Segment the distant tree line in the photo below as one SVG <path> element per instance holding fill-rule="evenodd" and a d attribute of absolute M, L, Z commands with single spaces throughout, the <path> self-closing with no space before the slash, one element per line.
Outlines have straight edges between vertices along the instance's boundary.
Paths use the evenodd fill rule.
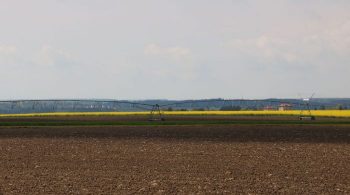
<path fill-rule="evenodd" d="M 224 106 L 219 109 L 222 111 L 240 111 L 242 108 L 239 106 Z"/>

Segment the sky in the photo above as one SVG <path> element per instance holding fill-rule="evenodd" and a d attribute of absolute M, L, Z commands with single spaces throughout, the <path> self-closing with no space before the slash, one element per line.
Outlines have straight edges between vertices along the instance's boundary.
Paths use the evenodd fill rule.
<path fill-rule="evenodd" d="M 193 99 L 216 98 L 291 98 L 306 97 L 316 92 L 315 97 L 350 97 L 350 0 L 216 0 L 40 0 L 0 0 L 0 99 L 95 98 L 128 99 L 132 100 L 149 99 Z"/>

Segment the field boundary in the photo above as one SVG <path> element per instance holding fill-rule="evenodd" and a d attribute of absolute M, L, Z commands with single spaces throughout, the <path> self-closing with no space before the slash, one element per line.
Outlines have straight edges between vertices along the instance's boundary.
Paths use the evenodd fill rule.
<path fill-rule="evenodd" d="M 297 110 L 289 110 L 287 111 L 163 111 L 162 114 L 170 116 L 298 116 L 303 111 Z M 63 112 L 41 113 L 36 113 L 14 114 L 0 114 L 0 117 L 48 117 L 71 116 L 145 116 L 150 114 L 150 112 L 140 111 L 142 112 Z M 350 110 L 312 110 L 311 113 L 313 116 L 325 117 L 350 118 Z"/>
<path fill-rule="evenodd" d="M 206 121 L 203 120 L 199 121 L 164 121 L 160 122 L 138 121 L 18 121 L 4 122 L 0 122 L 0 127 L 18 127 L 41 126 L 177 126 L 200 125 L 350 125 L 350 121 L 317 121 L 279 120 L 236 120 L 214 121 L 208 120 Z"/>

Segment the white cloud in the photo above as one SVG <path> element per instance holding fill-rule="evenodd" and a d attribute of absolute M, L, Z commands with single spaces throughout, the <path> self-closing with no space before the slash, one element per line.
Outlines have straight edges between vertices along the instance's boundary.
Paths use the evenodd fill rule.
<path fill-rule="evenodd" d="M 18 64 L 18 51 L 16 46 L 14 45 L 0 45 L 0 66 L 5 67 L 16 65 L 17 62 Z"/>
<path fill-rule="evenodd" d="M 162 47 L 157 44 L 155 44 L 154 43 L 146 46 L 144 52 L 146 55 L 155 56 L 168 57 L 172 59 L 178 60 L 187 59 L 191 57 L 191 53 L 190 49 L 182 47 L 177 47 L 179 46 L 173 47 Z"/>
<path fill-rule="evenodd" d="M 0 45 L 0 55 L 11 55 L 17 52 L 17 47 L 13 45 Z"/>
<path fill-rule="evenodd" d="M 334 51 L 338 54 L 342 56 L 347 56 L 347 58 L 350 54 L 350 21 L 344 23 L 336 29 L 332 29 L 327 31 L 324 35 L 321 35 L 321 38 L 325 39 L 325 41 L 327 41 L 329 45 L 332 49 Z"/>
<path fill-rule="evenodd" d="M 43 46 L 39 48 L 31 48 L 19 47 L 15 45 L 0 45 L 0 66 L 3 71 L 15 71 L 18 69 L 25 70 L 29 72 L 37 68 L 60 68 L 56 70 L 64 70 L 64 68 L 71 67 L 77 64 L 78 60 L 70 53 L 62 49 L 58 49 L 51 46 Z"/>
<path fill-rule="evenodd" d="M 62 49 L 58 49 L 51 46 L 46 45 L 41 47 L 41 49 L 34 54 L 33 61 L 34 64 L 37 65 L 47 67 L 68 67 L 74 65 L 75 61 L 76 61 L 73 55 L 70 53 Z"/>
<path fill-rule="evenodd" d="M 191 80 L 195 78 L 197 74 L 196 71 L 198 67 L 194 61 L 193 55 L 190 49 L 188 48 L 176 46 L 170 47 L 163 47 L 157 44 L 148 44 L 144 49 L 144 53 L 146 57 L 143 63 L 147 63 L 148 65 L 147 67 L 143 67 L 143 73 L 148 76 L 156 78 L 157 76 L 161 80 L 168 80 L 172 79 L 185 81 Z"/>
<path fill-rule="evenodd" d="M 289 37 L 262 35 L 254 38 L 234 39 L 225 44 L 230 48 L 231 52 L 251 58 L 253 58 L 259 62 L 263 62 L 270 65 L 274 65 L 274 63 L 279 63 L 290 64 L 293 66 L 298 66 L 298 64 L 314 66 L 322 66 L 324 58 L 327 57 L 327 60 L 336 61 L 343 59 L 347 59 L 350 54 L 350 22 L 346 22 L 337 28 L 329 29 L 309 35 L 304 35 Z M 342 64 L 347 66 L 349 64 Z"/>
<path fill-rule="evenodd" d="M 267 35 L 263 35 L 257 38 L 243 39 L 234 39 L 230 41 L 227 45 L 234 51 L 232 52 L 238 52 L 242 55 L 246 55 L 250 57 L 255 57 L 258 61 L 262 60 L 268 62 L 278 60 L 280 60 L 291 63 L 296 61 L 298 57 L 294 47 L 289 41 L 280 38 L 265 36 Z"/>

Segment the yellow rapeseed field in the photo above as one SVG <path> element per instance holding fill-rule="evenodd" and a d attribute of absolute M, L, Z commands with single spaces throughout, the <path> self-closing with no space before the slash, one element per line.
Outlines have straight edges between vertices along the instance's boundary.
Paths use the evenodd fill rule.
<path fill-rule="evenodd" d="M 262 116 L 267 115 L 274 116 L 283 115 L 287 116 L 290 115 L 295 116 L 300 115 L 301 111 L 297 110 L 291 110 L 287 111 L 165 111 L 161 113 L 168 115 L 227 115 L 247 115 Z M 56 116 L 123 116 L 144 115 L 148 115 L 150 112 L 58 112 L 56 113 L 40 113 L 18 114 L 0 114 L 0 117 L 23 117 Z M 315 110 L 310 112 L 315 116 L 330 117 L 350 117 L 350 110 Z M 308 111 L 303 111 L 303 114 L 308 114 Z"/>

